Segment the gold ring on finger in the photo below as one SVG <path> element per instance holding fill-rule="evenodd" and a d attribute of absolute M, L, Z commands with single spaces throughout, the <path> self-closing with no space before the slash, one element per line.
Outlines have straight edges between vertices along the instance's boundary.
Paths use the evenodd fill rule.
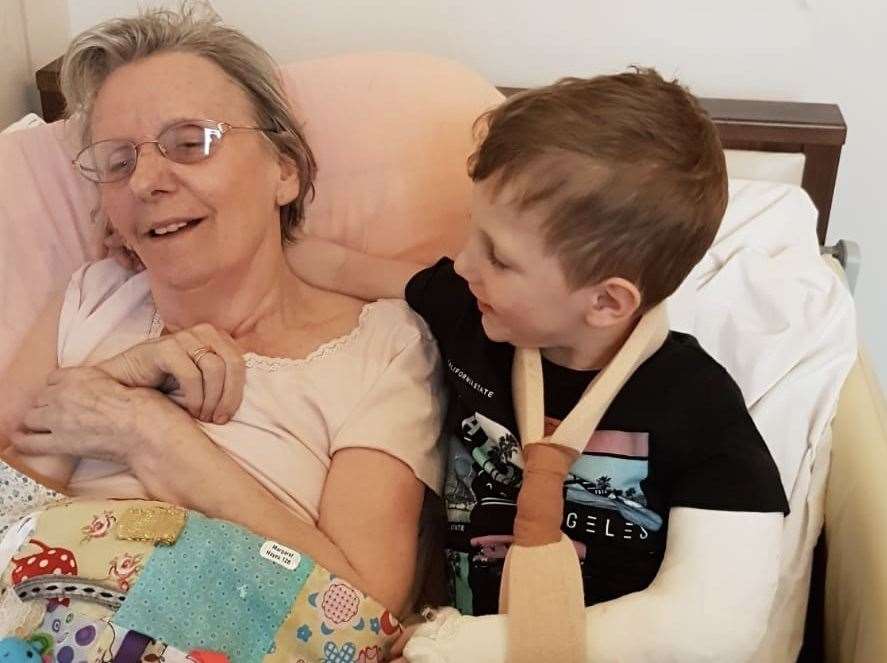
<path fill-rule="evenodd" d="M 199 364 L 201 359 L 208 354 L 212 353 L 211 349 L 205 346 L 200 346 L 193 350 L 188 353 L 192 360 L 195 364 Z"/>

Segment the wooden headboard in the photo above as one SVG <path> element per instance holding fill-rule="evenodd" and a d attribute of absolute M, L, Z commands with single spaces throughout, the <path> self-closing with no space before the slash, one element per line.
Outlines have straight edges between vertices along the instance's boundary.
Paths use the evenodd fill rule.
<path fill-rule="evenodd" d="M 847 129 L 839 107 L 833 104 L 763 101 L 731 99 L 702 98 L 701 102 L 714 120 L 725 148 L 730 149 L 791 153 L 803 153 L 805 157 L 802 185 L 818 209 L 817 233 L 821 246 L 825 243 L 841 152 Z M 507 97 L 520 91 L 524 88 L 498 87 Z"/>

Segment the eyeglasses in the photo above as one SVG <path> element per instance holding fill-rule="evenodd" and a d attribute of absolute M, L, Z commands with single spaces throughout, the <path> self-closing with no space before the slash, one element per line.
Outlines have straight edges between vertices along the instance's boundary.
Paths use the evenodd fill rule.
<path fill-rule="evenodd" d="M 103 140 L 92 144 L 83 149 L 72 162 L 84 177 L 96 183 L 109 183 L 123 180 L 134 172 L 142 145 L 156 144 L 162 156 L 174 162 L 182 164 L 192 164 L 208 159 L 216 153 L 225 135 L 233 130 L 243 130 L 278 133 L 277 129 L 246 126 L 234 126 L 228 123 L 205 120 L 189 120 L 176 123 L 164 129 L 155 140 L 138 143 L 120 139 Z"/>

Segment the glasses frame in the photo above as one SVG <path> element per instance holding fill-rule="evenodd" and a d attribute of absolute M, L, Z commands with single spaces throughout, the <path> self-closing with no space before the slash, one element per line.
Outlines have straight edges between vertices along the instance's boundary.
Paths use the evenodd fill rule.
<path fill-rule="evenodd" d="M 158 139 L 136 142 L 124 139 L 108 139 L 92 143 L 79 151 L 71 163 L 84 178 L 95 183 L 104 184 L 122 181 L 130 177 L 135 170 L 143 146 L 151 144 L 156 145 L 160 154 L 171 162 L 186 165 L 200 163 L 212 157 L 214 152 L 207 153 L 203 158 L 193 161 L 177 161 L 169 156 L 167 150 Z M 122 176 L 109 179 L 99 179 L 88 174 L 97 170 L 86 167 L 81 163 L 82 156 L 89 150 L 100 144 L 110 142 L 130 145 L 135 155 L 131 168 L 127 169 Z M 219 131 L 217 141 L 220 146 L 226 134 L 232 131 L 241 130 L 258 131 L 264 133 L 280 133 L 279 128 L 267 128 L 255 126 L 249 126 L 233 125 L 227 122 L 218 122 L 214 120 L 202 119 L 188 119 L 174 122 L 163 128 L 158 135 L 158 138 L 174 127 L 191 124 L 197 124 L 206 129 Z"/>

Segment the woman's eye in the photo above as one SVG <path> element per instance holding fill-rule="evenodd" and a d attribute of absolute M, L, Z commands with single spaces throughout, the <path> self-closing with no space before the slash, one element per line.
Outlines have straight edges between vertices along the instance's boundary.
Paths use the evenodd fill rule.
<path fill-rule="evenodd" d="M 129 167 L 131 156 L 128 152 L 122 152 L 110 155 L 106 163 L 106 168 L 111 172 L 117 172 L 125 170 Z"/>
<path fill-rule="evenodd" d="M 109 163 L 108 168 L 109 172 L 117 172 L 121 171 L 126 170 L 129 164 L 129 160 L 114 160 Z"/>
<path fill-rule="evenodd" d="M 182 136 L 176 139 L 174 146 L 174 150 L 185 151 L 202 151 L 208 148 L 211 143 L 211 139 L 206 139 L 201 136 L 195 136 Z"/>

